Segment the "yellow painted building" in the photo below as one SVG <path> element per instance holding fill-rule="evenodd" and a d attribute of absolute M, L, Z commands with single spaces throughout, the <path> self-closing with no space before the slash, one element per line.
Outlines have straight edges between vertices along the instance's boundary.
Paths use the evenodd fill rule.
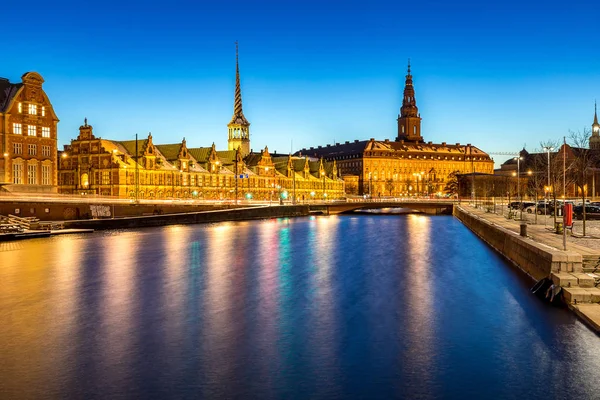
<path fill-rule="evenodd" d="M 403 102 L 398 119 L 398 134 L 395 141 L 374 139 L 341 143 L 304 149 L 295 154 L 323 158 L 328 161 L 336 161 L 340 174 L 347 183 L 347 193 L 356 195 L 385 196 L 428 196 L 441 195 L 450 174 L 455 171 L 461 174 L 478 173 L 493 174 L 494 162 L 488 154 L 475 146 L 471 145 L 424 142 L 421 132 L 421 118 L 417 108 L 414 88 L 409 64 L 406 79 Z"/>
<path fill-rule="evenodd" d="M 135 199 L 205 199 L 218 200 L 251 199 L 276 201 L 280 198 L 291 199 L 295 196 L 297 201 L 336 199 L 344 196 L 344 182 L 338 175 L 336 161 L 328 162 L 317 158 L 270 154 L 266 146 L 260 153 L 250 152 L 250 124 L 243 114 L 238 64 L 236 50 L 236 79 L 234 101 L 234 114 L 228 126 L 228 150 L 217 151 L 213 142 L 211 147 L 188 148 L 184 137 L 181 143 L 169 144 L 154 144 L 151 133 L 146 139 L 125 141 L 107 140 L 94 135 L 92 126 L 85 121 L 81 127 L 78 137 L 65 147 L 59 162 L 59 192 L 67 194 L 96 195 Z"/>

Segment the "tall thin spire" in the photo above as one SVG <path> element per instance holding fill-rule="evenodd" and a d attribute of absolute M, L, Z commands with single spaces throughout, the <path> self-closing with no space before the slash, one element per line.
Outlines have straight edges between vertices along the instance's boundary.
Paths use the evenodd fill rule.
<path fill-rule="evenodd" d="M 411 72 L 410 59 L 409 58 L 405 84 L 403 101 L 401 109 L 401 116 L 410 117 L 418 117 L 418 109 L 416 105 L 415 93 L 412 78 Z"/>
<path fill-rule="evenodd" d="M 595 100 L 595 110 L 594 121 L 594 125 L 598 125 L 597 112 L 597 104 Z"/>
<path fill-rule="evenodd" d="M 234 104 L 234 110 L 232 118 L 228 125 L 228 150 L 235 150 L 239 149 L 244 158 L 250 151 L 250 135 L 249 128 L 250 124 L 243 114 L 239 67 L 239 48 L 237 40 L 236 43 L 236 74 L 235 81 Z"/>
<path fill-rule="evenodd" d="M 239 61 L 239 54 L 238 43 L 236 40 L 236 77 L 234 99 L 234 111 L 231 123 L 244 124 L 249 124 L 243 114 L 242 103 L 241 88 L 240 84 Z"/>

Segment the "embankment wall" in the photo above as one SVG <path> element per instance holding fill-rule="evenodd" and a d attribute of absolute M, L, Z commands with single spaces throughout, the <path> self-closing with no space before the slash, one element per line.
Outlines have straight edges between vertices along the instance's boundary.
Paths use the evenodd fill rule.
<path fill-rule="evenodd" d="M 513 232 L 470 213 L 459 206 L 454 206 L 453 215 L 483 240 L 525 272 L 537 280 L 550 275 L 551 272 L 568 272 L 581 270 L 582 258 L 577 252 L 560 251 L 536 242 L 526 237 L 522 237 L 515 232 Z"/>
<path fill-rule="evenodd" d="M 64 222 L 65 228 L 89 228 L 97 230 L 108 229 L 121 229 L 181 224 L 209 223 L 229 221 L 251 220 L 260 219 L 305 216 L 309 215 L 309 207 L 306 205 L 297 205 L 295 206 L 284 206 L 240 208 L 235 209 L 200 212 L 192 212 L 177 214 L 154 215 L 109 219 L 73 220 Z"/>

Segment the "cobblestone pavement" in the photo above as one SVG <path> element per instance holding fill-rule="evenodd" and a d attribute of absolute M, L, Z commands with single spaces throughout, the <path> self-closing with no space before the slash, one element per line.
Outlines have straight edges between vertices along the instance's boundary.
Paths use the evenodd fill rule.
<path fill-rule="evenodd" d="M 568 229 L 567 239 L 568 243 L 572 243 L 592 249 L 600 250 L 600 220 L 590 220 L 586 221 L 586 235 L 583 237 L 583 221 L 578 220 L 574 220 L 572 235 Z M 523 212 L 523 219 L 529 225 L 546 226 L 549 231 L 554 231 L 554 217 L 550 216 L 539 215 L 531 214 Z M 501 215 L 508 219 L 508 212 L 506 207 L 496 206 L 496 214 Z M 515 230 L 520 222 L 521 212 L 515 211 Z M 557 222 L 562 222 L 562 217 L 557 217 Z M 493 213 L 493 207 L 489 210 Z"/>

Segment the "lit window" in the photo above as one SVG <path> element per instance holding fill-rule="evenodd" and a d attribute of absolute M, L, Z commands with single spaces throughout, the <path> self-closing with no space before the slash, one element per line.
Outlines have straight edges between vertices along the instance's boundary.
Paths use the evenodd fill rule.
<path fill-rule="evenodd" d="M 50 146 L 42 145 L 42 155 L 46 157 L 50 157 L 51 153 L 51 148 Z"/>
<path fill-rule="evenodd" d="M 51 185 L 51 166 L 49 165 L 42 165 L 42 185 Z"/>
<path fill-rule="evenodd" d="M 103 185 L 107 185 L 110 184 L 110 172 L 108 171 L 102 171 L 102 183 Z"/>
<path fill-rule="evenodd" d="M 13 152 L 15 155 L 19 155 L 22 154 L 22 143 L 13 143 Z"/>
<path fill-rule="evenodd" d="M 13 123 L 13 133 L 16 134 L 21 135 L 22 133 L 22 127 L 20 123 Z"/>
<path fill-rule="evenodd" d="M 23 164 L 18 163 L 14 163 L 13 166 L 13 183 L 16 184 L 22 184 L 23 182 Z"/>
<path fill-rule="evenodd" d="M 36 136 L 36 126 L 32 125 L 28 125 L 28 136 Z"/>
<path fill-rule="evenodd" d="M 18 104 L 18 112 L 21 113 L 22 113 L 22 104 L 20 101 Z"/>
<path fill-rule="evenodd" d="M 37 115 L 37 105 L 33 104 L 29 104 L 29 114 L 32 115 Z"/>
<path fill-rule="evenodd" d="M 28 144 L 28 155 L 33 156 L 35 156 L 37 153 L 37 145 L 35 144 Z"/>
<path fill-rule="evenodd" d="M 29 165 L 28 166 L 28 184 L 32 185 L 37 184 L 37 165 L 35 164 L 31 164 Z"/>
<path fill-rule="evenodd" d="M 43 105 L 41 108 L 41 115 L 44 116 L 46 115 L 45 111 L 45 107 Z"/>
<path fill-rule="evenodd" d="M 42 137 L 50 138 L 50 128 L 48 127 L 42 127 Z"/>

